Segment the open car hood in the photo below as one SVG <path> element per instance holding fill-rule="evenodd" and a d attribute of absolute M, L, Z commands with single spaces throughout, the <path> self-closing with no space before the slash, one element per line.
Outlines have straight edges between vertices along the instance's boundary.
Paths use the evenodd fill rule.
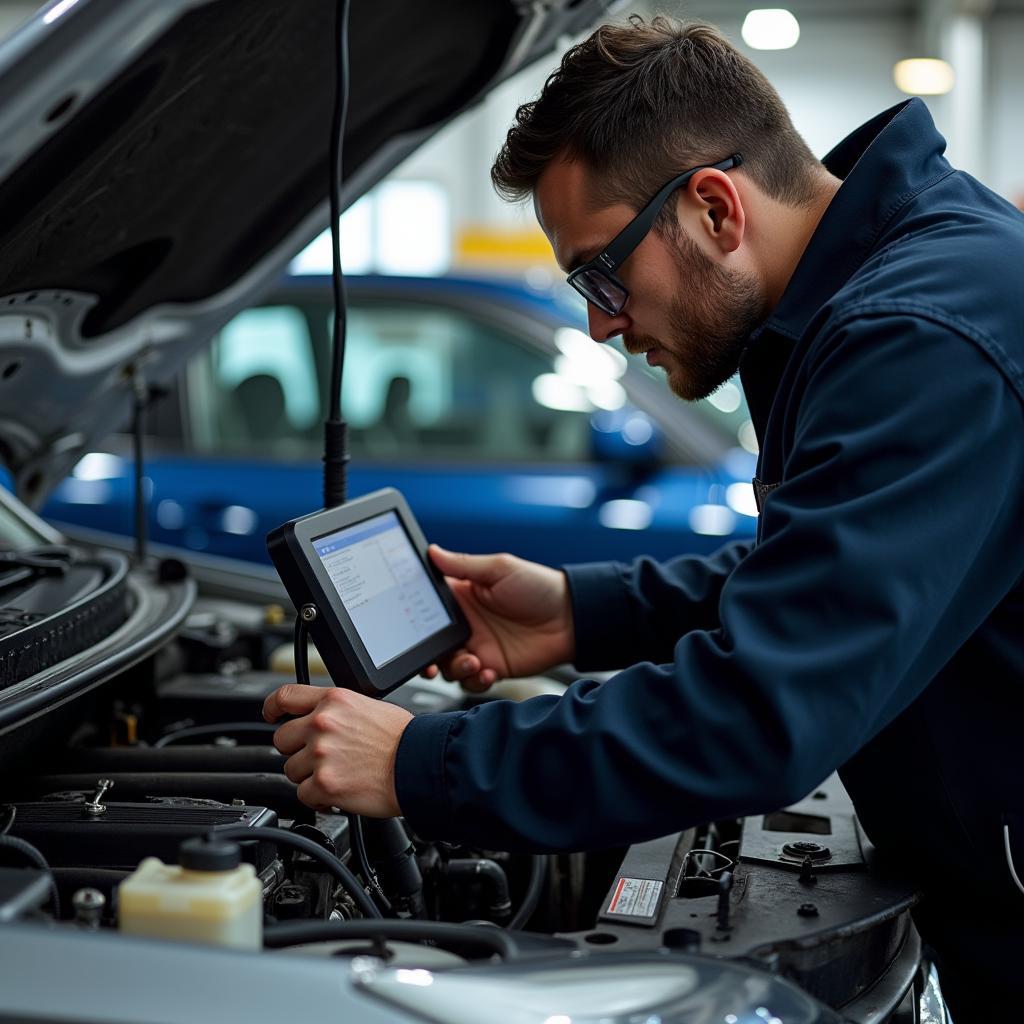
<path fill-rule="evenodd" d="M 55 0 L 0 46 L 0 374 L 0 454 L 22 499 L 36 506 L 88 448 L 125 422 L 135 389 L 164 383 L 233 315 L 267 288 L 291 258 L 328 224 L 328 146 L 336 69 L 332 3 L 322 0 Z M 597 19 L 609 0 L 432 0 L 390 0 L 385 4 L 352 3 L 350 19 L 350 98 L 345 146 L 343 207 L 353 202 L 437 129 L 491 87 Z"/>

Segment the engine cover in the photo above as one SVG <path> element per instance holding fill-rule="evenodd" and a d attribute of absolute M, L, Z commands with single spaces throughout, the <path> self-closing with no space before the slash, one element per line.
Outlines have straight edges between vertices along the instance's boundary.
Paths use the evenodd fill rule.
<path fill-rule="evenodd" d="M 15 822 L 9 833 L 38 847 L 52 867 L 92 867 L 132 869 L 146 856 L 156 856 L 166 863 L 177 864 L 179 844 L 184 840 L 224 825 L 274 826 L 278 824 L 277 813 L 265 807 L 213 805 L 196 806 L 196 801 L 181 801 L 182 805 L 170 803 L 106 803 L 101 814 L 90 813 L 86 803 L 69 801 L 45 801 L 16 804 Z M 269 866 L 276 856 L 273 844 L 260 842 L 242 845 L 243 859 L 253 864 L 258 873 Z"/>

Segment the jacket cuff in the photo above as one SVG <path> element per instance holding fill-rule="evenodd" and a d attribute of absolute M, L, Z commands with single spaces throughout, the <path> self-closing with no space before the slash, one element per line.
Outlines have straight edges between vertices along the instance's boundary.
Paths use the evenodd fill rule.
<path fill-rule="evenodd" d="M 455 723 L 466 712 L 449 712 L 416 716 L 407 725 L 400 738 L 395 761 L 395 790 L 401 814 L 419 836 L 425 839 L 444 838 L 452 818 L 451 805 L 448 795 L 445 767 L 445 759 L 450 731 Z"/>
<path fill-rule="evenodd" d="M 629 649 L 629 633 L 634 611 L 623 578 L 623 566 L 613 562 L 600 562 L 561 567 L 567 576 L 573 617 L 576 653 L 574 664 L 577 669 L 584 672 L 616 669 L 632 663 L 632 653 Z"/>

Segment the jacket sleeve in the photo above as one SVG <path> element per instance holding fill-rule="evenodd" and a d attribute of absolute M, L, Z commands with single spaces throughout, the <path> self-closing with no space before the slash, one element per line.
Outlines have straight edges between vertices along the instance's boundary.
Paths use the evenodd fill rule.
<path fill-rule="evenodd" d="M 801 798 L 907 707 L 1006 595 L 1024 571 L 1020 526 L 1024 503 L 1024 412 L 1019 394 L 972 341 L 921 316 L 864 316 L 821 335 L 802 369 L 805 387 L 794 415 L 783 482 L 765 500 L 759 544 L 735 566 L 719 593 L 719 625 L 681 633 L 669 662 L 637 664 L 600 685 L 584 680 L 570 686 L 564 696 L 485 704 L 466 712 L 419 717 L 408 725 L 397 752 L 396 787 L 402 812 L 421 835 L 508 849 L 585 849 L 637 842 L 720 817 L 761 813 Z M 630 629 L 610 614 L 601 629 Z"/>
<path fill-rule="evenodd" d="M 729 544 L 708 557 L 684 556 L 662 564 L 646 556 L 629 563 L 592 563 L 565 567 L 572 602 L 576 644 L 575 666 L 582 671 L 622 668 L 642 660 L 661 662 L 672 661 L 674 645 L 683 634 L 694 629 L 714 629 L 720 625 L 718 608 L 721 591 L 730 574 L 751 549 L 754 542 L 742 541 Z"/>

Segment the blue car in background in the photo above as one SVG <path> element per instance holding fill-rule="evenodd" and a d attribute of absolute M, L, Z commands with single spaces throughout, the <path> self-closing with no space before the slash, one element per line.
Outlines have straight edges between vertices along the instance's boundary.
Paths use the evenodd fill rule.
<path fill-rule="evenodd" d="M 585 310 L 565 287 L 473 278 L 409 278 L 347 277 L 348 323 L 342 411 L 350 425 L 349 493 L 353 497 L 389 485 L 405 493 L 428 538 L 460 551 L 506 551 L 549 564 L 649 554 L 660 557 L 713 550 L 726 540 L 753 535 L 757 517 L 751 487 L 756 446 L 740 390 L 732 381 L 708 401 L 689 406 L 671 395 L 658 372 L 587 336 Z M 265 301 L 238 314 L 190 364 L 149 416 L 145 466 L 151 540 L 209 554 L 266 562 L 265 535 L 278 524 L 322 506 L 321 458 L 332 323 L 331 279 L 325 276 L 291 275 Z M 120 434 L 102 451 L 89 452 L 54 493 L 42 513 L 53 520 L 118 533 L 133 532 L 133 485 L 130 438 Z"/>

